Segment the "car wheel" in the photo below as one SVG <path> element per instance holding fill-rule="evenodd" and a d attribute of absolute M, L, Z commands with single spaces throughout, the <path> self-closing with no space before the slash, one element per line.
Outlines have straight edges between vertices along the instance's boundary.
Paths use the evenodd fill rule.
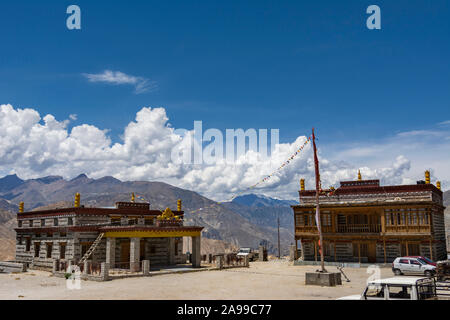
<path fill-rule="evenodd" d="M 395 275 L 397 276 L 402 275 L 402 273 L 399 269 L 395 269 L 394 272 Z"/>
<path fill-rule="evenodd" d="M 432 278 L 433 274 L 431 271 L 427 270 L 428 271 L 424 271 L 426 272 L 424 273 L 426 277 L 430 278 L 431 276 Z"/>

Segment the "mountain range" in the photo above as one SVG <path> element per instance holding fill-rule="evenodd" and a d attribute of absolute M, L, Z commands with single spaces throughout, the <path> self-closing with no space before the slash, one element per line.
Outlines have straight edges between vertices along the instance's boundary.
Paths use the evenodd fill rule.
<path fill-rule="evenodd" d="M 182 199 L 186 225 L 198 225 L 204 227 L 203 237 L 223 241 L 237 247 L 256 247 L 264 240 L 267 244 L 270 253 L 277 253 L 277 218 L 280 218 L 280 240 L 283 254 L 288 254 L 288 245 L 293 242 L 293 215 L 290 206 L 296 201 L 284 201 L 256 195 L 247 195 L 235 198 L 232 202 L 220 204 L 195 192 L 179 188 L 160 182 L 134 181 L 121 181 L 113 177 L 105 177 L 98 179 L 94 179 L 82 174 L 71 180 L 66 180 L 58 176 L 52 176 L 35 179 L 23 180 L 16 175 L 11 175 L 0 179 L 0 224 L 7 224 L 11 229 L 14 223 L 10 222 L 18 208 L 18 204 L 23 200 L 26 211 L 46 208 L 69 207 L 73 205 L 74 196 L 78 191 L 81 195 L 81 203 L 86 207 L 110 207 L 119 201 L 129 201 L 132 192 L 150 203 L 152 209 L 164 210 L 166 207 L 175 208 L 177 199 Z M 3 234 L 8 234 L 5 230 L 3 225 Z"/>

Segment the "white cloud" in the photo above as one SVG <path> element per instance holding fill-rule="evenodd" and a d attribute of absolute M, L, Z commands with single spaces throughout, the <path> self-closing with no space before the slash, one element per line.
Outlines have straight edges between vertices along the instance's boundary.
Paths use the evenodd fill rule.
<path fill-rule="evenodd" d="M 448 121 L 445 121 L 438 123 L 438 125 L 443 126 L 445 126 L 450 125 L 450 120 L 446 120 Z"/>
<path fill-rule="evenodd" d="M 151 91 L 154 91 L 157 87 L 157 83 L 148 79 L 125 74 L 125 73 L 118 71 L 105 70 L 101 73 L 97 74 L 90 74 L 84 73 L 83 76 L 87 78 L 89 82 L 98 83 L 105 83 L 115 85 L 133 85 L 135 88 L 135 93 L 139 94 Z"/>
<path fill-rule="evenodd" d="M 268 159 L 253 151 L 249 151 L 233 164 L 219 162 L 212 165 L 196 165 L 178 164 L 170 160 L 172 148 L 181 142 L 183 148 L 190 148 L 191 131 L 183 137 L 174 133 L 164 108 L 143 108 L 137 113 L 136 118 L 125 127 L 122 142 L 113 144 L 106 131 L 89 124 L 78 125 L 69 130 L 67 126 L 67 120 L 58 121 L 51 115 L 42 116 L 34 109 L 15 109 L 10 105 L 0 105 L 0 174 L 16 173 L 23 178 L 34 178 L 49 175 L 60 175 L 69 179 L 83 172 L 94 178 L 110 175 L 124 181 L 135 180 L 162 181 L 183 188 L 193 190 L 217 200 L 228 200 L 234 193 L 244 190 L 275 170 L 301 146 L 307 137 L 301 136 L 291 143 L 278 144 Z M 449 165 L 450 141 L 440 139 L 432 145 L 426 137 L 421 140 L 414 136 L 394 136 L 390 139 L 369 145 L 335 145 L 331 146 L 319 145 L 320 168 L 323 188 L 334 185 L 343 180 L 355 179 L 360 168 L 364 179 L 380 179 L 386 184 L 412 183 L 423 178 L 423 170 L 433 168 L 432 177 L 439 176 L 444 183 L 450 179 L 447 169 Z M 251 192 L 279 198 L 296 199 L 299 186 L 299 178 L 306 178 L 308 188 L 314 188 L 314 165 L 312 157 L 311 146 L 307 145 L 302 154 L 266 183 Z"/>

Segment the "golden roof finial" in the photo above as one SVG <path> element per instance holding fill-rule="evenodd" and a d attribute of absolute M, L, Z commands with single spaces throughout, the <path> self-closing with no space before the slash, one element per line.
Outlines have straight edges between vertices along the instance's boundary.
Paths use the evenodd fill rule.
<path fill-rule="evenodd" d="M 431 182 L 430 176 L 430 172 L 431 171 L 427 170 L 425 172 L 425 182 L 426 184 L 430 184 Z"/>
<path fill-rule="evenodd" d="M 183 200 L 179 199 L 177 201 L 177 211 L 182 211 L 182 201 Z"/>
<path fill-rule="evenodd" d="M 78 208 L 79 206 L 80 208 L 80 193 L 76 193 L 75 198 L 74 207 Z"/>
<path fill-rule="evenodd" d="M 305 191 L 305 179 L 301 179 L 300 182 L 301 191 Z"/>
<path fill-rule="evenodd" d="M 441 189 L 441 182 L 439 181 L 436 182 L 436 186 L 440 191 Z"/>
<path fill-rule="evenodd" d="M 358 170 L 358 181 L 362 181 L 362 178 L 360 170 Z"/>
<path fill-rule="evenodd" d="M 134 191 L 131 196 L 131 202 L 135 202 L 135 196 Z"/>
<path fill-rule="evenodd" d="M 19 213 L 23 213 L 24 211 L 24 202 L 20 202 L 19 205 Z"/>

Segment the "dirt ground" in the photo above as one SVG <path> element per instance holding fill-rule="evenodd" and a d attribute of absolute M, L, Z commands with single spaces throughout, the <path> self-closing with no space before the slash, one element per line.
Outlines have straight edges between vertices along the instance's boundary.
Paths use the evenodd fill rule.
<path fill-rule="evenodd" d="M 305 286 L 305 272 L 317 270 L 316 266 L 294 266 L 288 261 L 281 260 L 265 262 L 252 262 L 249 268 L 230 269 L 219 271 L 206 271 L 182 274 L 161 275 L 149 277 L 122 279 L 105 282 L 82 281 L 80 290 L 71 290 L 67 288 L 65 279 L 53 277 L 50 273 L 41 271 L 30 271 L 20 274 L 0 274 L 0 299 L 48 299 L 52 300 L 79 299 L 85 300 L 108 299 L 169 299 L 180 300 L 193 299 L 220 300 L 235 299 L 240 300 L 249 299 L 260 300 L 335 299 L 339 297 L 361 293 L 365 286 L 367 278 L 373 273 L 364 268 L 347 268 L 343 270 L 352 282 L 346 282 L 343 277 L 343 285 L 331 288 L 327 287 Z M 392 277 L 392 271 L 388 268 L 381 268 L 380 273 L 382 278 Z M 328 271 L 334 272 L 338 271 L 336 267 L 327 267 Z"/>

